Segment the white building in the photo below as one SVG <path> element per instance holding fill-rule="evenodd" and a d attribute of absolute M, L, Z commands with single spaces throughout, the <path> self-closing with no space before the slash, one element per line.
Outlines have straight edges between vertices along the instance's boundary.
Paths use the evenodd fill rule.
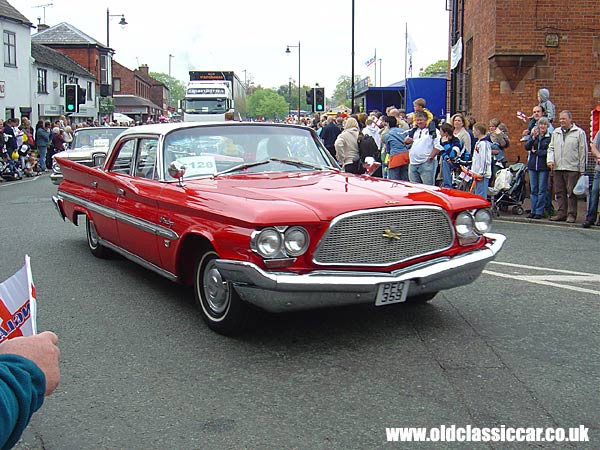
<path fill-rule="evenodd" d="M 31 29 L 33 25 L 30 21 L 5 0 L 0 0 L 0 26 L 3 38 L 3 46 L 2 59 L 0 63 L 0 110 L 4 118 L 27 116 L 31 118 L 32 108 L 31 95 L 33 83 L 31 79 Z"/>

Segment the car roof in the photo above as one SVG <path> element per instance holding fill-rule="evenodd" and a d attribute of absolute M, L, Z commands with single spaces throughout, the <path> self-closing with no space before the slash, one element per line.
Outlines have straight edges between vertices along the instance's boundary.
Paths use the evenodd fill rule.
<path fill-rule="evenodd" d="M 165 123 L 141 125 L 128 128 L 124 131 L 122 135 L 150 133 L 155 134 L 166 134 L 174 130 L 190 128 L 195 128 L 221 126 L 229 126 L 233 127 L 240 126 L 272 127 L 276 126 L 281 127 L 288 127 L 308 129 L 311 128 L 305 126 L 281 123 L 248 122 L 228 121 L 216 122 L 185 122 Z"/>

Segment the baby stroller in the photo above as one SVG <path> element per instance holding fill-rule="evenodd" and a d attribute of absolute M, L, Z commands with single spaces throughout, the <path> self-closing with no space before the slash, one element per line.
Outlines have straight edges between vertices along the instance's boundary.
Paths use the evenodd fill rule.
<path fill-rule="evenodd" d="M 526 194 L 526 189 L 525 176 L 527 168 L 526 164 L 520 162 L 516 162 L 505 169 L 498 171 L 494 187 L 488 188 L 488 194 L 492 203 L 492 213 L 498 217 L 500 212 L 507 212 L 512 205 L 512 213 L 518 215 L 523 215 L 525 211 L 522 205 Z"/>

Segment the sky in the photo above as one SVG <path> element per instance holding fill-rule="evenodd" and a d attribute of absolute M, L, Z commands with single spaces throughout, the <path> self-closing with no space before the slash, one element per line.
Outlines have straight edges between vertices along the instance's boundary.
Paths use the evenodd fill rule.
<path fill-rule="evenodd" d="M 250 81 L 265 88 L 276 88 L 298 80 L 298 43 L 300 43 L 300 85 L 325 87 L 327 96 L 331 96 L 340 76 L 350 76 L 352 68 L 352 0 L 303 0 L 299 2 L 286 2 L 279 0 L 225 0 L 173 0 L 169 3 L 135 0 L 74 1 L 70 0 L 8 0 L 15 7 L 35 25 L 41 22 L 52 26 L 62 22 L 67 22 L 101 43 L 106 44 L 107 8 L 112 16 L 109 21 L 111 46 L 115 51 L 115 60 L 132 70 L 146 63 L 151 72 L 170 73 L 174 77 L 185 83 L 189 79 L 188 70 L 235 71 L 242 81 Z M 412 62 L 414 78 L 420 70 L 437 61 L 448 57 L 448 13 L 445 9 L 446 0 L 394 0 L 390 2 L 355 0 L 354 71 L 361 79 L 370 76 L 372 85 L 386 86 L 405 78 L 405 28 L 414 44 Z M 376 54 L 377 67 L 364 64 Z M 129 25 L 122 27 L 118 24 L 122 13 Z M 289 44 L 291 53 L 285 54 Z"/>

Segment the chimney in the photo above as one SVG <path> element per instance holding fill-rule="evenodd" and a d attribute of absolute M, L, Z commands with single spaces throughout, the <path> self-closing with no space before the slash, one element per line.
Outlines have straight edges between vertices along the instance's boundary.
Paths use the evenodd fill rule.
<path fill-rule="evenodd" d="M 37 27 L 38 33 L 43 31 L 49 28 L 49 25 L 39 23 Z"/>
<path fill-rule="evenodd" d="M 148 76 L 149 76 L 149 68 L 147 64 L 142 64 L 141 66 L 140 64 L 139 70 L 143 75 Z"/>

